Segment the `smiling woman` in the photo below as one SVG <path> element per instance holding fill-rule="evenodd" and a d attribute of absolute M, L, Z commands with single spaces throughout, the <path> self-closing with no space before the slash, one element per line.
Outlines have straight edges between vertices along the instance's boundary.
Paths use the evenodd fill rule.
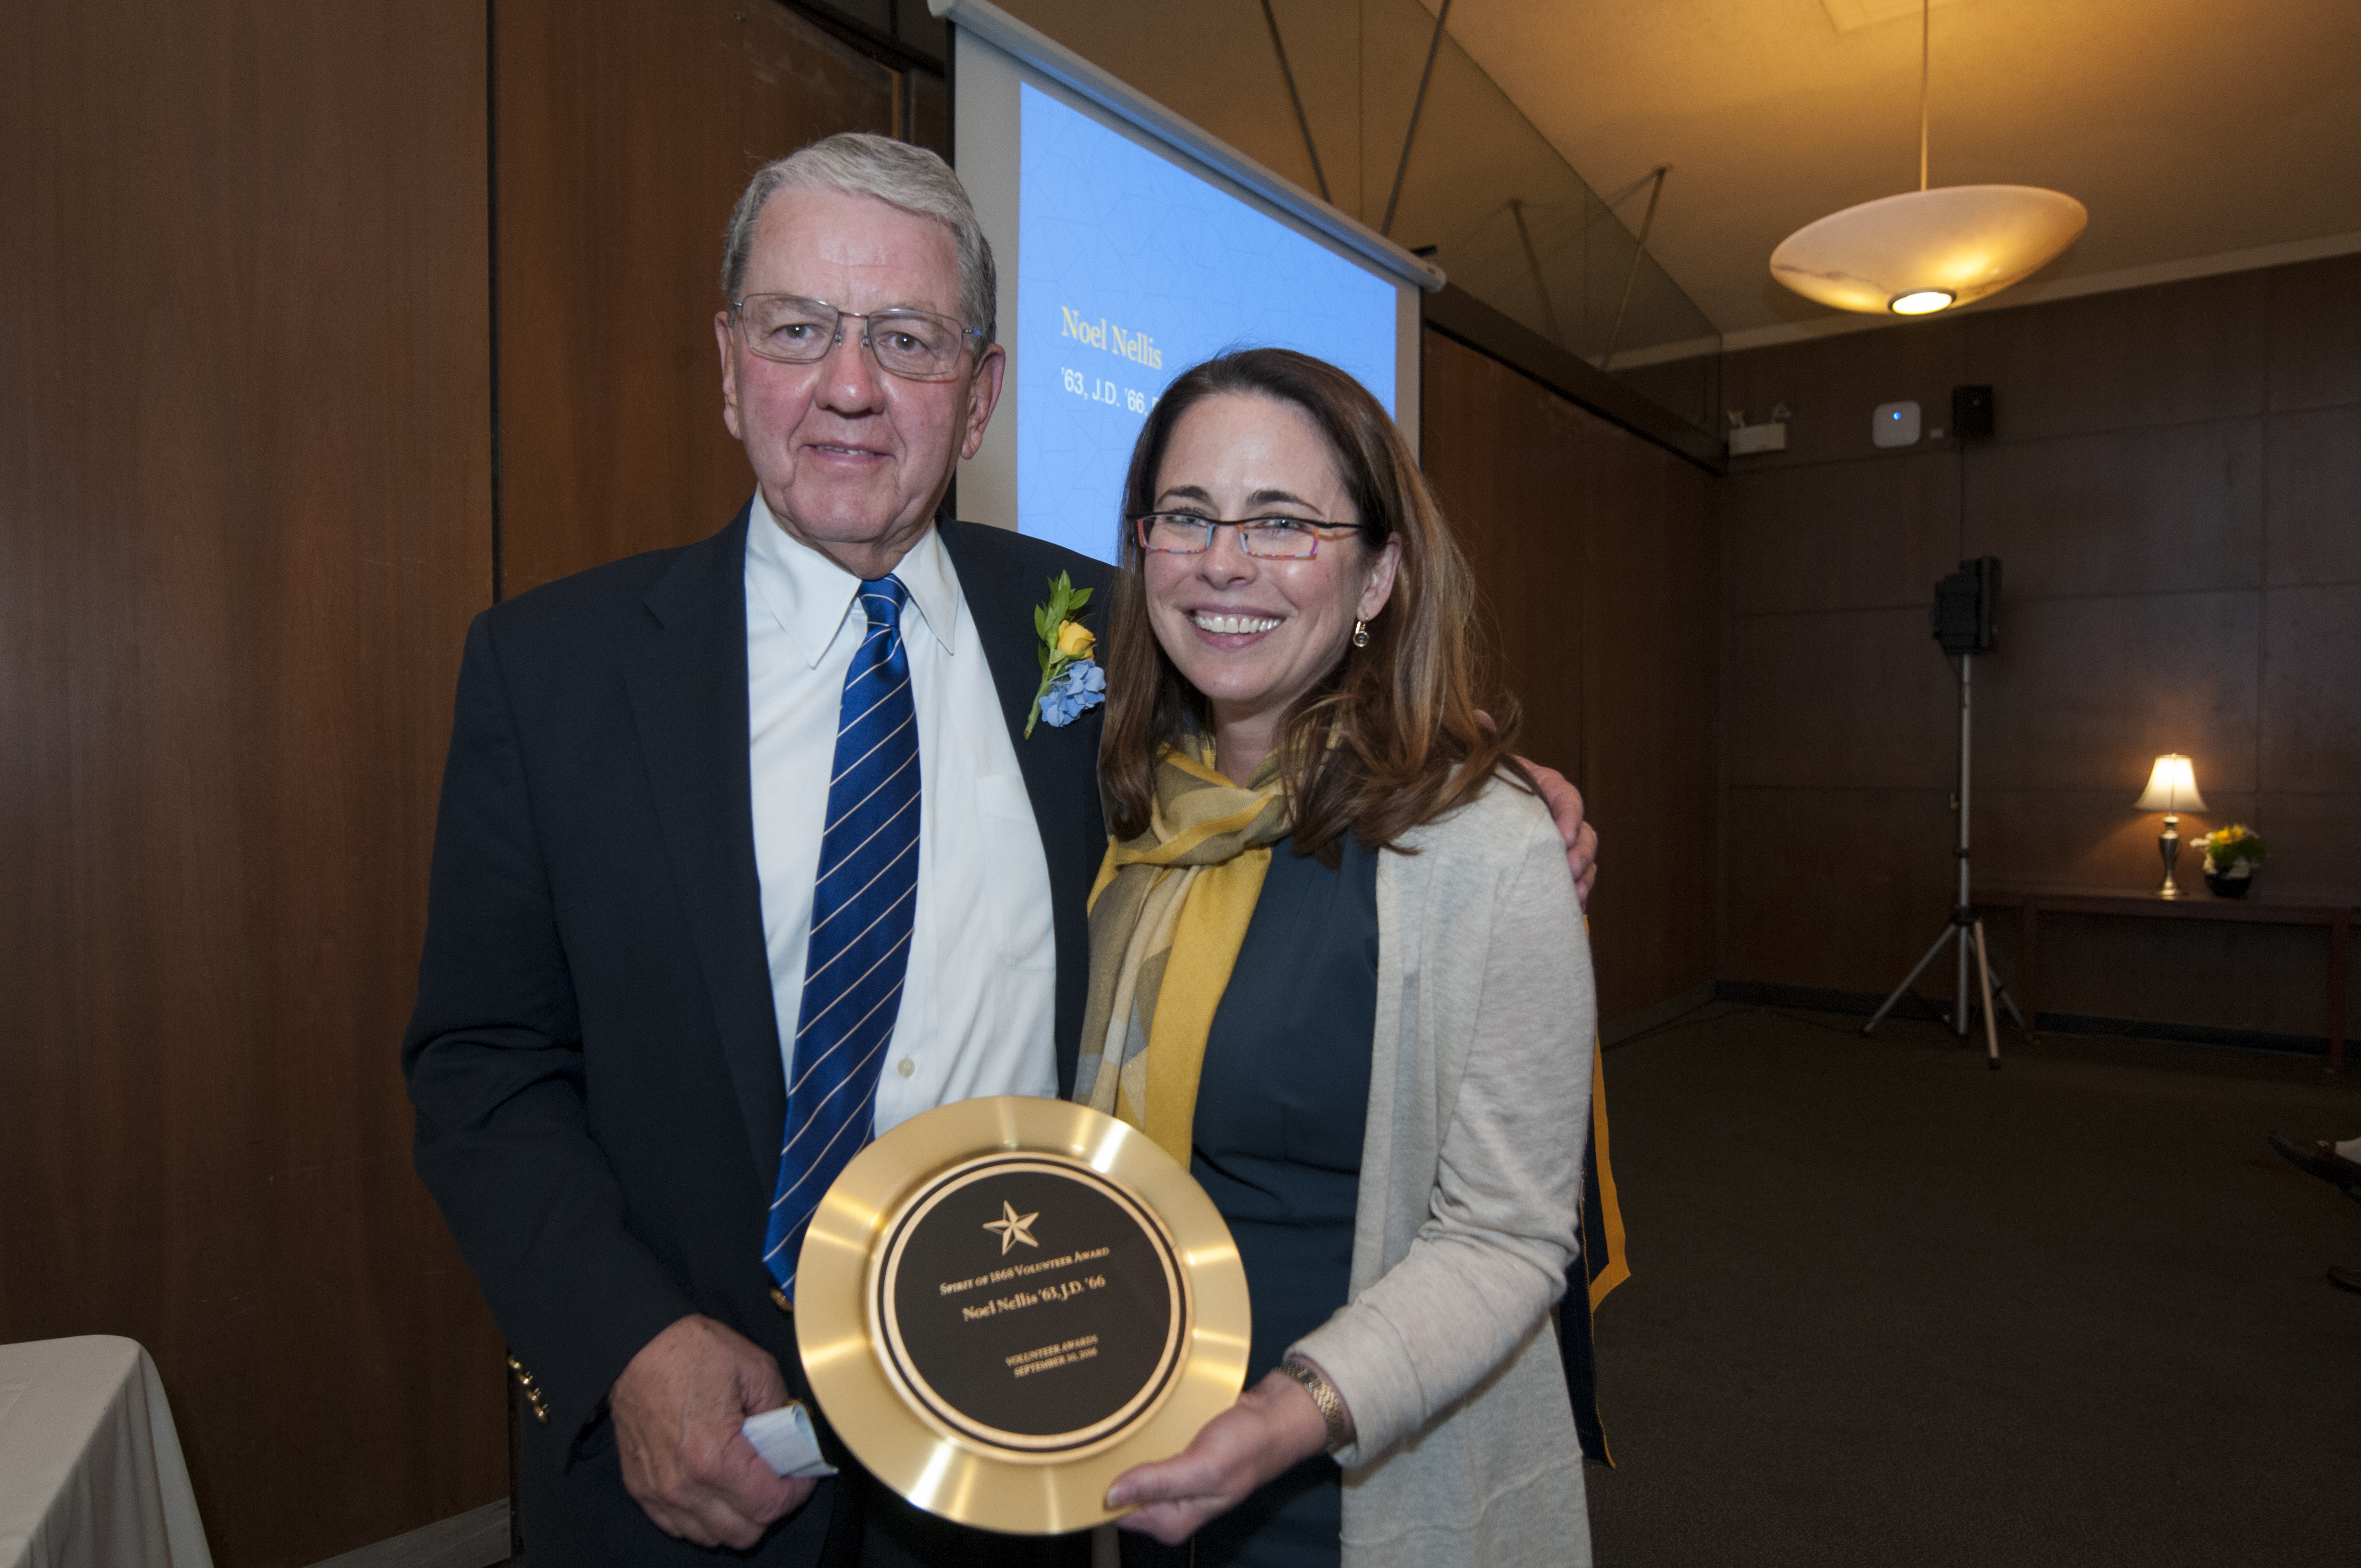
<path fill-rule="evenodd" d="M 1401 549 L 1398 537 L 1364 531 L 1324 435 L 1299 406 L 1265 396 L 1232 392 L 1205 398 L 1178 420 L 1159 468 L 1156 505 L 1168 510 L 1134 518 L 1149 620 L 1161 649 L 1210 707 L 1220 765 L 1235 779 L 1247 777 L 1275 748 L 1285 718 L 1343 659 L 1352 626 L 1377 618 L 1390 596 Z"/>
<path fill-rule="evenodd" d="M 1091 985 L 1073 1097 L 1136 1125 L 1189 1168 L 1231 1226 L 1254 1301 L 1247 1391 L 1178 1455 L 1118 1476 L 1108 1505 L 1127 1508 L 1125 1562 L 1282 1565 L 1587 1563 L 1580 1454 L 1549 1312 L 1575 1252 L 1594 1011 L 1587 941 L 1557 834 L 1507 754 L 1514 710 L 1496 697 L 1497 729 L 1478 712 L 1470 576 L 1404 441 L 1375 400 L 1345 371 L 1292 351 L 1256 348 L 1209 361 L 1180 375 L 1148 420 L 1132 457 L 1110 643 L 1102 778 L 1114 834 L 1091 905 Z"/>
<path fill-rule="evenodd" d="M 1127 524 L 1110 622 L 1109 715 L 1103 767 L 1115 834 L 1127 838 L 1148 823 L 1159 751 L 1194 730 L 1212 745 L 1227 777 L 1242 783 L 1271 753 L 1301 804 L 1295 836 L 1310 853 L 1332 847 L 1349 827 L 1377 844 L 1478 794 L 1516 738 L 1516 706 L 1505 694 L 1481 694 L 1472 576 L 1406 444 L 1378 401 L 1342 369 L 1290 350 L 1252 349 L 1208 361 L 1177 377 L 1141 429 L 1123 497 Z"/>

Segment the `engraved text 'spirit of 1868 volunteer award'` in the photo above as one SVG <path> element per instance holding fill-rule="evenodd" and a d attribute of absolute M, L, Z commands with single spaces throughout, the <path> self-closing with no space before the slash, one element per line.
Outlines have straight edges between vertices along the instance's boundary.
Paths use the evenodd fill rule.
<path fill-rule="evenodd" d="M 1173 1455 L 1240 1393 L 1249 1338 L 1248 1298 L 1237 1250 L 1213 1203 L 1186 1171 L 1140 1133 L 1086 1107 L 1038 1098 L 997 1097 L 944 1106 L 899 1125 L 859 1154 L 828 1193 L 812 1223 L 797 1267 L 796 1335 L 807 1374 L 826 1419 L 871 1473 L 923 1508 L 962 1522 L 1012 1533 L 1055 1533 L 1088 1528 L 1115 1516 L 1103 1505 L 1108 1485 L 1132 1465 Z"/>

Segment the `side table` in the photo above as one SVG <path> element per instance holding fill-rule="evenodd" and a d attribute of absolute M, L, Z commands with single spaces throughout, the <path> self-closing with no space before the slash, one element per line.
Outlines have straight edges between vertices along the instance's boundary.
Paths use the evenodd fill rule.
<path fill-rule="evenodd" d="M 2016 991 L 2028 1028 L 2037 1027 L 2039 916 L 2043 912 L 2164 919 L 2325 927 L 2330 945 L 2327 983 L 2327 1030 L 2330 1071 L 2341 1070 L 2344 1059 L 2351 927 L 2356 911 L 2352 905 L 2290 904 L 2258 900 L 2216 898 L 2205 894 L 2186 894 L 2171 900 L 2156 894 L 2019 887 L 1977 889 L 1973 901 L 1980 909 L 2016 908 L 2020 913 L 2022 932 Z"/>

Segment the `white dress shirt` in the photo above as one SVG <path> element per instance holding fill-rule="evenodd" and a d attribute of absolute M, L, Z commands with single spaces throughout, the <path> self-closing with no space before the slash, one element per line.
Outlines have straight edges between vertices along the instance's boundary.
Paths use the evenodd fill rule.
<path fill-rule="evenodd" d="M 879 1135 L 920 1112 L 964 1099 L 1004 1093 L 1057 1096 L 1054 1041 L 1055 950 L 1048 865 L 995 686 L 949 557 L 932 528 L 894 569 L 908 594 L 900 626 L 910 665 L 922 781 L 918 883 L 906 978 L 877 1097 L 874 1128 Z M 745 566 L 753 824 L 763 918 L 782 1056 L 790 1080 L 842 685 L 867 624 L 854 608 L 860 579 L 783 532 L 758 492 L 751 509 Z"/>

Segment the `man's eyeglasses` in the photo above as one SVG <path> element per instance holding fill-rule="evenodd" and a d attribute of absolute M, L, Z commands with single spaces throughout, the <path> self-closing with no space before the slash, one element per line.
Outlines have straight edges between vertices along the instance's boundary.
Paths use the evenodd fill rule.
<path fill-rule="evenodd" d="M 1188 554 L 1201 554 L 1210 548 L 1214 528 L 1235 527 L 1242 549 L 1249 555 L 1268 559 L 1307 559 L 1314 556 L 1322 539 L 1336 539 L 1365 532 L 1359 525 L 1324 523 L 1300 518 L 1275 516 L 1231 521 L 1179 513 L 1150 513 L 1129 519 L 1140 546 L 1145 551 Z"/>
<path fill-rule="evenodd" d="M 860 314 L 843 312 L 827 302 L 782 293 L 749 294 L 733 302 L 732 313 L 747 350 L 760 356 L 791 364 L 812 364 L 826 356 L 839 339 L 843 322 L 862 323 L 862 340 L 883 369 L 903 378 L 942 381 L 957 375 L 969 336 L 981 341 L 985 334 L 953 318 L 913 309 L 899 309 Z"/>

